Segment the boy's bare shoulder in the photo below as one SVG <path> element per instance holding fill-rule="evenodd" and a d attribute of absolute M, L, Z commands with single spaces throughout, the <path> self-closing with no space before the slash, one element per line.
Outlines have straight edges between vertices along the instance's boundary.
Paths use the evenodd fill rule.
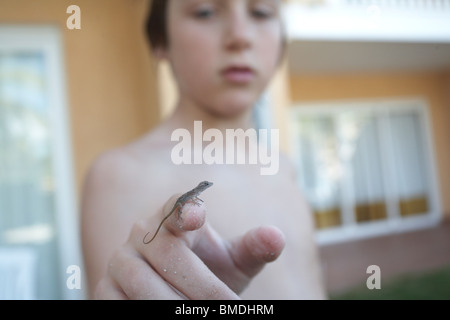
<path fill-rule="evenodd" d="M 168 152 L 168 146 L 164 144 L 151 134 L 147 134 L 139 139 L 126 145 L 109 150 L 98 156 L 94 161 L 89 170 L 86 182 L 92 184 L 110 189 L 115 188 L 127 188 L 131 186 L 135 187 L 144 176 L 151 176 L 156 179 L 164 170 L 163 168 Z"/>
<path fill-rule="evenodd" d="M 118 176 L 126 177 L 125 172 L 130 170 L 132 167 L 133 160 L 123 147 L 106 151 L 96 158 L 90 168 L 88 174 L 88 180 L 92 181 L 92 180 L 96 181 L 99 180 L 108 185 L 115 180 Z"/>

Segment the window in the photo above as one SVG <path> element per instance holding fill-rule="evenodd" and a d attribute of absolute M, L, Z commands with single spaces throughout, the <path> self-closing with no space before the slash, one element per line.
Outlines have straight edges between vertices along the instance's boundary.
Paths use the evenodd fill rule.
<path fill-rule="evenodd" d="M 293 110 L 294 148 L 300 175 L 300 185 L 314 213 L 319 242 L 330 242 L 431 225 L 437 222 L 440 215 L 437 185 L 426 103 L 420 99 L 384 101 L 341 103 L 326 105 L 299 106 Z"/>
<path fill-rule="evenodd" d="M 77 298 L 80 293 L 67 290 L 66 284 L 66 269 L 70 264 L 81 264 L 77 237 L 71 159 L 69 132 L 66 116 L 66 105 L 60 35 L 58 29 L 50 27 L 28 27 L 0 26 L 0 256 L 0 298 L 17 299 L 48 299 Z"/>

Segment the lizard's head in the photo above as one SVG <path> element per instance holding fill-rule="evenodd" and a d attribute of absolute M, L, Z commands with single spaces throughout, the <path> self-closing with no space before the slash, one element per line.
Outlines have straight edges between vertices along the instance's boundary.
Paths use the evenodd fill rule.
<path fill-rule="evenodd" d="M 202 188 L 200 189 L 204 190 L 208 188 L 214 184 L 212 182 L 204 181 L 200 183 L 199 184 L 197 188 Z"/>

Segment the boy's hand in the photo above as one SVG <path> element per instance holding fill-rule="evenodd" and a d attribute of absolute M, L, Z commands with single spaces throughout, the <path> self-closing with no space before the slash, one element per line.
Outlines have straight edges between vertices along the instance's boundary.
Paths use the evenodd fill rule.
<path fill-rule="evenodd" d="M 281 253 L 285 244 L 284 235 L 275 227 L 263 227 L 249 231 L 241 237 L 230 242 L 220 237 L 206 221 L 205 205 L 189 203 L 184 206 L 181 217 L 172 214 L 165 222 L 158 235 L 150 244 L 146 245 L 142 240 L 146 234 L 154 229 L 173 207 L 179 195 L 172 197 L 158 214 L 135 224 L 126 243 L 115 252 L 109 263 L 107 272 L 97 286 L 96 298 L 103 299 L 239 299 L 239 295 L 252 279 L 267 263 L 275 260 Z"/>

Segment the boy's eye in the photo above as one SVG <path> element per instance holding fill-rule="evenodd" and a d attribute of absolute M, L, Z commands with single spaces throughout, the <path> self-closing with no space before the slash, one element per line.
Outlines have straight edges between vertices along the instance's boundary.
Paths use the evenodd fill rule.
<path fill-rule="evenodd" d="M 274 13 L 270 8 L 261 7 L 259 8 L 255 8 L 251 10 L 251 14 L 254 18 L 263 20 L 266 19 L 273 17 Z"/>
<path fill-rule="evenodd" d="M 204 20 L 211 18 L 214 14 L 215 13 L 213 8 L 200 8 L 194 11 L 194 17 L 199 19 Z"/>

